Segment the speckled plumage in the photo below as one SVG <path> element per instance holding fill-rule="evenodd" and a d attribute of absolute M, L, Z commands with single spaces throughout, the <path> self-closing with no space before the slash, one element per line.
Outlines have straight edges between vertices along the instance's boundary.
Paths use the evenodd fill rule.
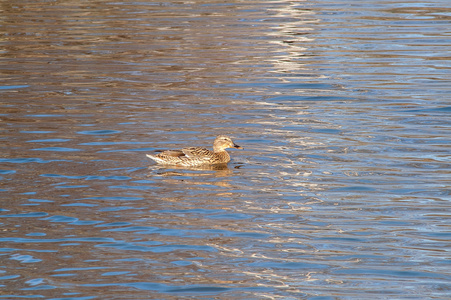
<path fill-rule="evenodd" d="M 234 148 L 241 149 L 243 148 L 237 145 L 227 136 L 221 135 L 216 138 L 213 145 L 213 151 L 200 147 L 189 147 L 178 150 L 167 150 L 155 155 L 156 154 L 147 154 L 148 157 L 154 160 L 157 164 L 187 167 L 194 167 L 219 164 L 227 164 L 230 160 L 230 155 L 224 150 L 228 148 Z"/>

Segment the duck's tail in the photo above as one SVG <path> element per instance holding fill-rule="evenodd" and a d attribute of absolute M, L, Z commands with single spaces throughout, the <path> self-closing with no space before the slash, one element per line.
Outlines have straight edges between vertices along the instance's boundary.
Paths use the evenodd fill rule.
<path fill-rule="evenodd" d="M 156 162 L 157 163 L 163 163 L 163 160 L 156 156 L 157 155 L 146 154 L 146 156 L 150 158 Z"/>

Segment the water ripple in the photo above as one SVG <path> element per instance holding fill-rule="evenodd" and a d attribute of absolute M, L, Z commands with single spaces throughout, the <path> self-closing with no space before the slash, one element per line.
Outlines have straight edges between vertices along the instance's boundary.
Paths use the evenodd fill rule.
<path fill-rule="evenodd" d="M 444 299 L 449 297 L 450 175 L 449 22 L 450 5 L 445 1 L 334 1 L 253 1 L 231 2 L 211 1 L 121 2 L 78 5 L 58 0 L 54 6 L 31 1 L 2 6 L 2 82 L 1 92 L 0 165 L 2 292 L 0 298 L 90 299 L 99 298 L 143 299 L 154 298 L 312 299 L 337 297 L 347 299 Z M 179 149 L 192 146 L 210 147 L 218 134 L 230 134 L 244 150 L 230 150 L 232 160 L 226 168 L 185 169 L 156 166 L 144 154 L 161 149 Z"/>
<path fill-rule="evenodd" d="M 77 132 L 78 134 L 91 135 L 105 135 L 116 134 L 121 133 L 121 131 L 115 130 L 92 130 L 88 131 L 81 131 Z"/>

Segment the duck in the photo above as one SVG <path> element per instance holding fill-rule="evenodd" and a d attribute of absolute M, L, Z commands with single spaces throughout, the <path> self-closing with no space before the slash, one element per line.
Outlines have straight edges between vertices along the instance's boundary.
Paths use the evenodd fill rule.
<path fill-rule="evenodd" d="M 146 154 L 146 156 L 150 158 L 160 165 L 169 165 L 183 167 L 195 167 L 217 165 L 223 164 L 224 165 L 230 161 L 230 155 L 224 150 L 230 148 L 242 149 L 244 148 L 234 143 L 230 137 L 225 135 L 218 135 L 214 141 L 213 146 L 213 151 L 200 147 L 187 147 L 180 150 L 166 150 L 156 154 Z"/>

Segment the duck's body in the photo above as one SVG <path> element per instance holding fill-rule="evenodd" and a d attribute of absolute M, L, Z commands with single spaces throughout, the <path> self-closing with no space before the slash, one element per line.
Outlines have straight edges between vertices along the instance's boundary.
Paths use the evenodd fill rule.
<path fill-rule="evenodd" d="M 167 150 L 155 155 L 147 154 L 148 157 L 154 160 L 157 164 L 187 167 L 196 167 L 208 165 L 227 164 L 230 160 L 230 155 L 224 150 L 228 148 L 234 148 L 241 149 L 243 148 L 237 145 L 227 136 L 218 136 L 215 140 L 213 146 L 213 152 L 205 148 L 197 147 L 189 147 L 178 150 Z"/>

